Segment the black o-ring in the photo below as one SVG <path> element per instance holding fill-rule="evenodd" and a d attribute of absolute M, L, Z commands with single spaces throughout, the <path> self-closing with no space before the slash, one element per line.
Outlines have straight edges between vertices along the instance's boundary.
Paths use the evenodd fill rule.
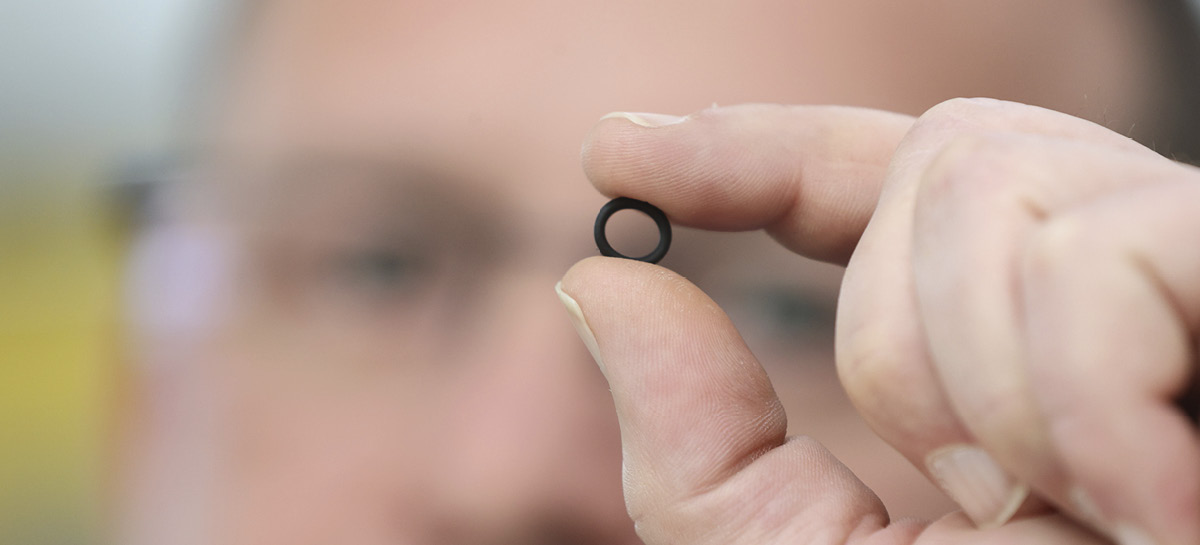
<path fill-rule="evenodd" d="M 619 197 L 611 200 L 602 207 L 596 219 L 594 230 L 594 237 L 601 254 L 605 256 L 631 259 L 651 263 L 658 263 L 666 254 L 669 249 L 672 238 L 671 226 L 665 214 L 658 208 L 646 202 L 625 197 Z M 624 255 L 617 251 L 609 244 L 606 234 L 606 226 L 608 221 L 613 214 L 623 209 L 634 209 L 642 212 L 654 220 L 658 228 L 659 234 L 659 241 L 657 247 L 648 254 L 640 257 L 632 257 Z"/>

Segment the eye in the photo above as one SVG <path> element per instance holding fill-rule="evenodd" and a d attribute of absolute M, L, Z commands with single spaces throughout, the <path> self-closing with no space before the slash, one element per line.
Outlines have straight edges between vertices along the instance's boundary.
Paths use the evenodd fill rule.
<path fill-rule="evenodd" d="M 332 272 L 339 285 L 372 296 L 385 296 L 406 292 L 417 288 L 430 269 L 430 259 L 420 252 L 380 247 L 348 251 L 335 256 L 332 261 Z"/>
<path fill-rule="evenodd" d="M 808 345 L 832 342 L 835 319 L 835 305 L 828 297 L 794 288 L 783 286 L 758 288 L 745 291 L 742 298 L 742 311 L 738 313 L 745 323 L 740 325 L 748 336 L 763 338 L 775 345 L 792 346 L 801 344 Z"/>

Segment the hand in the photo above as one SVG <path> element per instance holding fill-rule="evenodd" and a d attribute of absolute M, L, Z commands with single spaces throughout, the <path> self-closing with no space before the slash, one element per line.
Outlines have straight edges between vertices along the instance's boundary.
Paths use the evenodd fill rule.
<path fill-rule="evenodd" d="M 1033 107 L 990 100 L 952 100 L 917 118 L 850 108 L 751 105 L 707 110 L 686 118 L 632 114 L 612 116 L 598 123 L 584 146 L 584 168 L 601 193 L 652 201 L 678 224 L 716 230 L 765 229 L 786 248 L 814 258 L 848 264 L 839 304 L 837 351 L 839 373 L 851 399 L 875 430 L 956 499 L 976 525 L 960 513 L 930 524 L 890 522 L 880 501 L 819 445 L 806 438 L 785 438 L 786 418 L 766 376 L 720 309 L 693 285 L 663 268 L 626 260 L 593 257 L 574 266 L 558 289 L 611 386 L 621 424 L 628 509 L 646 543 L 968 543 L 1080 543 L 1101 541 L 1086 526 L 1125 543 L 1200 544 L 1200 438 L 1174 400 L 1193 381 L 1200 308 L 1200 171 L 1168 160 L 1124 137 L 1083 120 Z M 1008 521 L 1023 501 L 1031 514 L 1042 499 L 1058 509 Z"/>

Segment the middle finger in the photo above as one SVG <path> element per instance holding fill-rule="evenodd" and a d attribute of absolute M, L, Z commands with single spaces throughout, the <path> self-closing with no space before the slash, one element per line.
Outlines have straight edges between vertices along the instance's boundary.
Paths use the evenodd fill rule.
<path fill-rule="evenodd" d="M 1034 107 L 991 100 L 954 100 L 936 107 L 923 115 L 898 147 L 875 212 L 849 264 L 839 304 L 837 349 L 839 372 L 852 400 L 878 433 L 938 483 L 981 526 L 994 526 L 1009 520 L 1028 495 L 1028 487 L 1004 469 L 1015 460 L 1006 452 L 995 452 L 977 439 L 978 431 L 959 418 L 961 399 L 949 396 L 927 339 L 913 268 L 913 221 L 921 181 L 942 158 L 953 153 L 954 149 L 992 134 L 1039 135 L 1043 137 L 1086 141 L 1136 153 L 1136 144 L 1089 122 Z M 1032 397 L 1019 376 L 1010 376 L 997 396 L 1013 411 L 1032 408 Z M 943 253 L 951 259 L 959 259 L 959 254 Z"/>

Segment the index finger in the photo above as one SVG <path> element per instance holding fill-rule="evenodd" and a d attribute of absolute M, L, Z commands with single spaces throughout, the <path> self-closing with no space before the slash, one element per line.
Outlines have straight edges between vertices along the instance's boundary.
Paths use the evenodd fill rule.
<path fill-rule="evenodd" d="M 750 104 L 720 108 L 712 108 L 681 118 L 644 114 L 616 113 L 606 116 L 589 134 L 583 147 L 583 166 L 589 178 L 601 193 L 611 196 L 627 196 L 656 204 L 678 224 L 712 230 L 731 231 L 764 229 L 790 250 L 810 257 L 845 265 L 873 212 L 894 150 L 914 121 L 910 116 L 861 108 L 829 106 L 793 106 Z"/>

